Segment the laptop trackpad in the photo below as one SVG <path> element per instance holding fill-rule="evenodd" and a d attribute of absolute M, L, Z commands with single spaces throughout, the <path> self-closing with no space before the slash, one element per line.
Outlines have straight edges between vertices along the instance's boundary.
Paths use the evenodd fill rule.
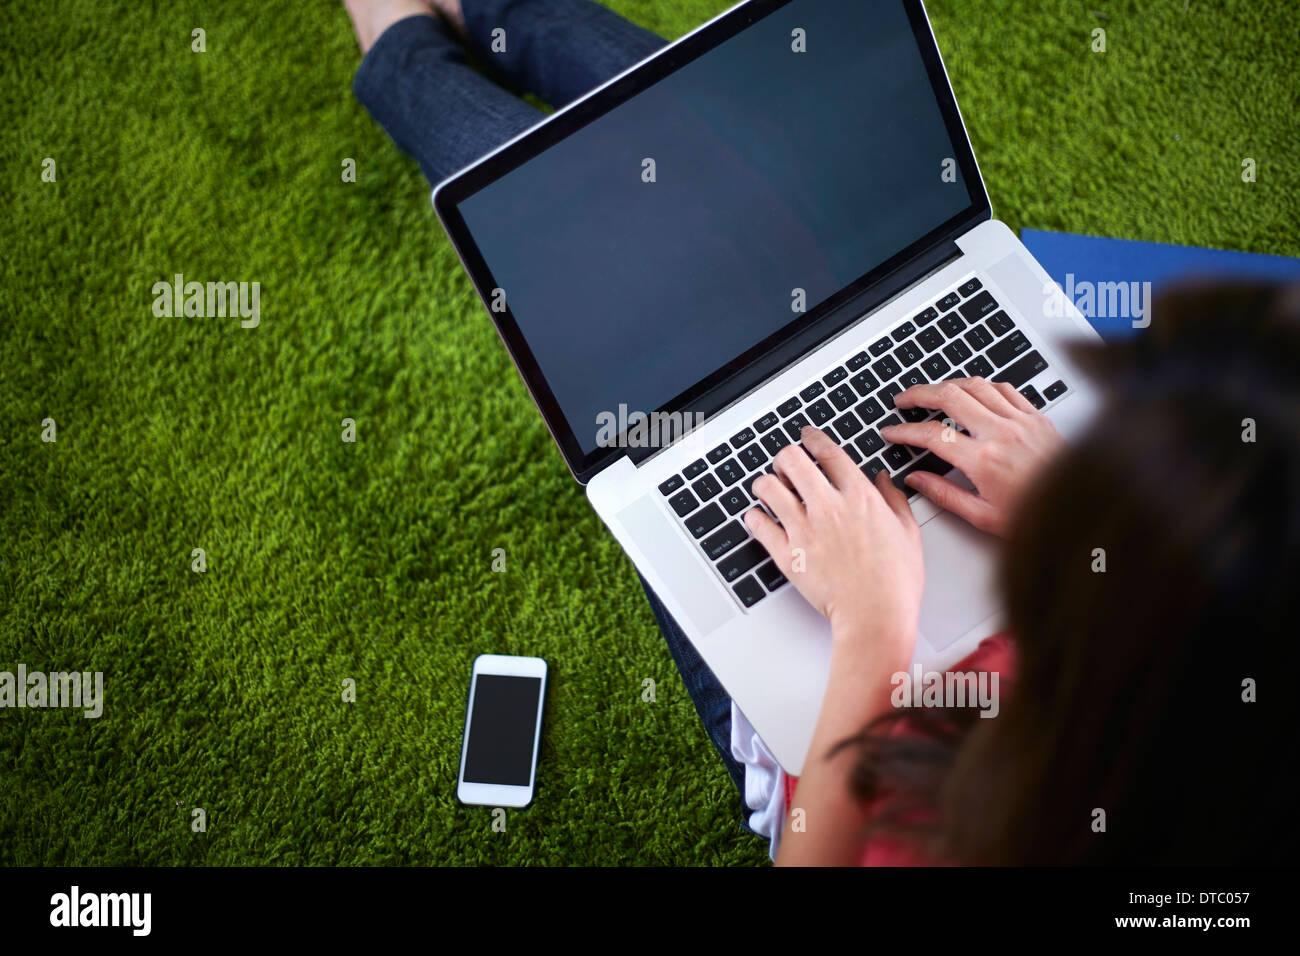
<path fill-rule="evenodd" d="M 935 650 L 942 650 L 1001 608 L 996 591 L 997 539 L 976 530 L 963 520 L 944 511 L 922 526 L 926 581 L 920 616 L 920 632 Z"/>
<path fill-rule="evenodd" d="M 617 519 L 629 533 L 649 565 L 664 583 L 674 599 L 684 608 L 697 634 L 706 635 L 737 614 L 738 610 L 726 595 L 722 594 L 712 575 L 699 569 L 699 559 L 685 539 L 660 510 L 651 496 L 645 495 L 617 514 Z"/>

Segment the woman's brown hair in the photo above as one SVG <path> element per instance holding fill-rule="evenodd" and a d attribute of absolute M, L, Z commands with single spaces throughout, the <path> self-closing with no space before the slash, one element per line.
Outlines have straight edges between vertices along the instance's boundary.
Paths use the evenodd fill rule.
<path fill-rule="evenodd" d="M 860 750 L 852 780 L 856 795 L 881 807 L 872 828 L 903 836 L 937 859 L 974 864 L 1199 863 L 1293 862 L 1300 828 L 1295 816 L 1297 648 L 1300 615 L 1300 287 L 1256 284 L 1182 285 L 1156 299 L 1151 326 L 1130 343 L 1089 350 L 1082 358 L 1105 390 L 1107 402 L 1087 432 L 1047 470 L 1016 514 L 1002 561 L 1002 588 L 1016 651 L 1016 676 L 995 719 L 980 720 L 973 709 L 892 713 L 843 745 Z M 888 725 L 905 718 L 923 733 L 893 736 Z"/>

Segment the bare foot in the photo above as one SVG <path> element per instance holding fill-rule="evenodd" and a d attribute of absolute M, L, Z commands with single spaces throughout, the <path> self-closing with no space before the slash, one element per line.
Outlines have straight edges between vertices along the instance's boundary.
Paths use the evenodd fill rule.
<path fill-rule="evenodd" d="M 464 39 L 467 35 L 467 30 L 462 8 L 461 0 L 430 0 L 431 4 L 457 32 Z"/>
<path fill-rule="evenodd" d="M 428 0 L 342 0 L 351 20 L 363 55 L 368 51 L 383 32 L 398 21 L 414 15 L 434 16 L 434 11 Z"/>

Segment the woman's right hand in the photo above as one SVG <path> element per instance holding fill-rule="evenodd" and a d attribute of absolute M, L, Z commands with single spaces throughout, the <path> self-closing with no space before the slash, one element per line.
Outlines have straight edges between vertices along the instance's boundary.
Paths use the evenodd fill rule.
<path fill-rule="evenodd" d="M 929 385 L 915 386 L 895 396 L 898 408 L 943 409 L 943 417 L 920 423 L 907 423 L 883 428 L 880 433 L 887 441 L 925 448 L 964 472 L 979 493 L 973 494 L 940 475 L 917 471 L 906 478 L 907 484 L 943 508 L 967 520 L 978 529 L 1004 537 L 1018 503 L 1044 466 L 1066 446 L 1054 424 L 1008 383 L 991 383 L 981 378 L 960 378 Z M 964 435 L 954 424 L 967 430 Z"/>

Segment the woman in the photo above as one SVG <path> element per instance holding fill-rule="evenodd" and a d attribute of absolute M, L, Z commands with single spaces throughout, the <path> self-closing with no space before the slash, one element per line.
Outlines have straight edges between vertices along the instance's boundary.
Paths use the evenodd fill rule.
<path fill-rule="evenodd" d="M 1014 644 L 997 637 L 953 670 L 1015 670 L 996 719 L 980 720 L 976 709 L 902 711 L 889 703 L 891 674 L 906 669 L 914 643 L 923 581 L 919 531 L 902 495 L 887 481 L 872 489 L 831 442 L 808 436 L 831 480 L 797 454 L 779 459 L 778 469 L 804 502 L 777 478 L 754 486 L 784 525 L 751 514 L 751 527 L 778 560 L 803 547 L 808 571 L 789 578 L 831 620 L 835 636 L 830 684 L 806 768 L 790 804 L 802 811 L 803 830 L 787 823 L 778 863 L 947 862 L 978 864 L 1153 864 L 1292 863 L 1297 845 L 1292 782 L 1297 754 L 1287 681 L 1295 675 L 1300 499 L 1300 287 L 1186 286 L 1157 300 L 1150 329 L 1130 346 L 1099 348 L 1089 358 L 1109 389 L 1109 403 L 1077 446 L 1065 450 L 1051 423 L 1012 391 L 973 381 L 912 389 L 897 397 L 899 406 L 941 407 L 970 433 L 945 443 L 939 423 L 897 425 L 884 437 L 934 450 L 964 470 L 980 493 L 971 494 L 934 475 L 913 475 L 912 486 L 979 527 L 1006 536 L 1002 583 Z"/>
<path fill-rule="evenodd" d="M 977 494 L 924 472 L 907 479 L 921 494 L 1006 541 L 1003 584 L 1012 633 L 991 639 L 955 670 L 995 670 L 1008 679 L 996 719 L 980 720 L 976 710 L 902 710 L 892 705 L 893 676 L 911 661 L 924 582 L 919 530 L 904 496 L 888 480 L 870 484 L 835 443 L 813 428 L 803 438 L 824 469 L 790 448 L 776 458 L 777 476 L 756 481 L 754 491 L 781 521 L 752 510 L 746 519 L 789 579 L 832 623 L 831 677 L 804 774 L 788 802 L 779 863 L 953 862 L 957 863 L 1228 862 L 1286 860 L 1295 848 L 1294 799 L 1278 776 L 1295 764 L 1294 719 L 1278 717 L 1295 652 L 1300 424 L 1300 306 L 1293 288 L 1185 289 L 1158 302 L 1150 330 L 1132 346 L 1097 352 L 1092 363 L 1111 385 L 1111 403 L 1079 445 L 1067 450 L 1049 421 L 1010 387 L 970 379 L 916 388 L 897 396 L 899 406 L 940 408 L 964 430 L 946 432 L 935 422 L 894 426 L 884 437 L 933 450 L 965 471 Z M 364 55 L 353 89 L 370 112 L 435 184 L 538 121 L 544 114 L 511 92 L 523 89 L 560 108 L 661 47 L 664 40 L 585 0 L 345 0 Z M 734 707 L 660 602 L 646 593 L 707 730 L 742 793 L 753 784 L 733 732 Z M 492 79 L 473 69 L 461 43 L 489 70 Z M 804 551 L 804 571 L 789 566 L 794 548 Z"/>

